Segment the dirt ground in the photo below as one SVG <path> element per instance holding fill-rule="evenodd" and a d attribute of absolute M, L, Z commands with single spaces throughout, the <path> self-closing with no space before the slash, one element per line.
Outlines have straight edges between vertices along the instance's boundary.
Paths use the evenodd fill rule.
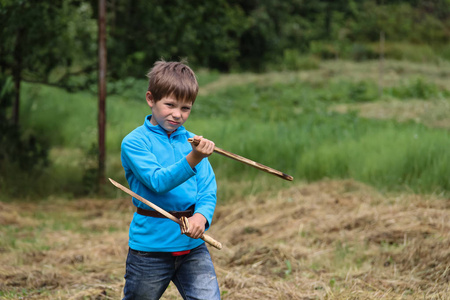
<path fill-rule="evenodd" d="M 450 299 L 450 199 L 439 195 L 383 194 L 355 181 L 336 181 L 326 180 L 311 184 L 298 183 L 276 194 L 263 194 L 218 205 L 209 235 L 223 243 L 224 248 L 220 251 L 210 247 L 218 278 L 223 299 Z M 118 199 L 51 199 L 37 203 L 0 203 L 0 299 L 119 299 L 121 294 L 127 245 L 127 231 L 133 210 L 129 197 Z M 181 299 L 172 283 L 162 299 Z"/>

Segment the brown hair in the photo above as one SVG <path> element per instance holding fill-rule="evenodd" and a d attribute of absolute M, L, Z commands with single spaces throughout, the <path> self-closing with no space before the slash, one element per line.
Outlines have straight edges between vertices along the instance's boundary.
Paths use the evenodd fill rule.
<path fill-rule="evenodd" d="M 182 62 L 167 62 L 162 60 L 155 62 L 153 67 L 147 74 L 149 81 L 148 91 L 152 92 L 153 100 L 158 101 L 165 97 L 173 96 L 178 100 L 185 102 L 191 102 L 193 105 L 198 93 L 198 84 L 194 71 Z"/>

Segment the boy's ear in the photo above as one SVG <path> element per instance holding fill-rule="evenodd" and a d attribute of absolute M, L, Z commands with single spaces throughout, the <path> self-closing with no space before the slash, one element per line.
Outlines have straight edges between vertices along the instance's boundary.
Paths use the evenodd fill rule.
<path fill-rule="evenodd" d="M 149 106 L 152 108 L 155 102 L 153 96 L 150 91 L 147 91 L 146 94 L 146 100 Z"/>

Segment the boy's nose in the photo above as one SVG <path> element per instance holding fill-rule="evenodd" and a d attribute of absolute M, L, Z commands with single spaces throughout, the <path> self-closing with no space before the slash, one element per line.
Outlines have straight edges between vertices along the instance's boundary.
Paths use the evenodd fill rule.
<path fill-rule="evenodd" d="M 179 118 L 181 117 L 181 113 L 180 110 L 176 109 L 172 111 L 172 116 L 175 118 Z"/>

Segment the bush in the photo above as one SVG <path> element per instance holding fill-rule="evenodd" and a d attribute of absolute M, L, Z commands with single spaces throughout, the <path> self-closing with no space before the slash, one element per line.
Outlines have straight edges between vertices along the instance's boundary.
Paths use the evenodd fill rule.
<path fill-rule="evenodd" d="M 418 78 L 412 81 L 407 82 L 399 86 L 389 87 L 391 88 L 385 88 L 384 93 L 392 96 L 399 99 L 412 99 L 410 98 L 418 99 L 422 99 L 426 100 L 434 98 L 444 98 L 450 96 L 450 91 L 443 89 L 439 88 L 436 84 L 430 83 L 421 78 Z"/>
<path fill-rule="evenodd" d="M 385 46 L 385 51 L 384 55 L 386 58 L 400 60 L 405 60 L 422 63 L 425 62 L 438 62 L 438 56 L 435 52 L 431 46 L 424 44 L 420 45 L 416 45 L 405 43 L 396 43 L 388 42 Z M 378 48 L 380 47 L 376 46 Z M 376 51 L 379 52 L 379 50 Z"/>
<path fill-rule="evenodd" d="M 348 55 L 349 58 L 356 61 L 361 61 L 375 59 L 379 58 L 379 54 L 370 47 L 367 45 L 360 43 L 354 43 L 350 48 Z"/>
<path fill-rule="evenodd" d="M 11 106 L 14 95 L 12 81 L 9 77 L 2 76 L 0 79 L 0 189 L 6 192 L 13 191 L 16 196 L 22 192 L 26 192 L 23 187 L 27 185 L 26 179 L 35 180 L 34 176 L 37 176 L 45 170 L 49 163 L 48 156 L 49 144 L 40 138 L 40 135 L 32 133 L 31 131 L 24 131 L 10 120 L 7 115 L 8 109 Z M 18 181 L 13 178 L 20 178 Z"/>
<path fill-rule="evenodd" d="M 305 70 L 318 69 L 320 61 L 315 57 L 311 55 L 307 56 L 301 54 L 298 50 L 294 49 L 287 49 L 283 51 L 283 56 L 280 69 L 285 70 L 294 71 Z"/>
<path fill-rule="evenodd" d="M 333 59 L 338 58 L 340 53 L 341 54 L 336 46 L 329 42 L 319 41 L 312 41 L 310 44 L 310 52 L 311 54 L 319 57 L 322 59 Z"/>

